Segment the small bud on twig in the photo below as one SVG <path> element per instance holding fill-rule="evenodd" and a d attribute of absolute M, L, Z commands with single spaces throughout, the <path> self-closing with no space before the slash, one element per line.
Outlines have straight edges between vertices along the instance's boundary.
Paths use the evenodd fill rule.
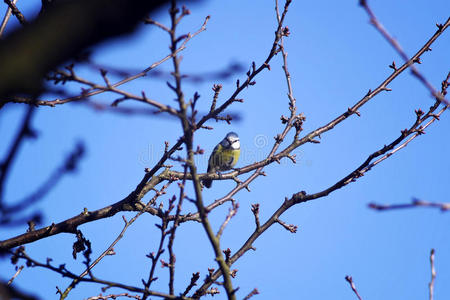
<path fill-rule="evenodd" d="M 395 64 L 395 61 L 393 61 L 391 65 L 388 66 L 393 69 L 395 71 L 397 71 L 397 68 Z"/>

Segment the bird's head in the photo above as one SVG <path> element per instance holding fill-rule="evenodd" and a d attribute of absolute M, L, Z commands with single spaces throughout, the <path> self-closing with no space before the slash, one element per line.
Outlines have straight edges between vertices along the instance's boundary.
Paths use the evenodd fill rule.
<path fill-rule="evenodd" d="M 222 141 L 221 144 L 224 148 L 228 149 L 232 148 L 231 149 L 237 150 L 240 149 L 240 141 L 238 135 L 234 132 L 229 132 L 226 136 Z"/>

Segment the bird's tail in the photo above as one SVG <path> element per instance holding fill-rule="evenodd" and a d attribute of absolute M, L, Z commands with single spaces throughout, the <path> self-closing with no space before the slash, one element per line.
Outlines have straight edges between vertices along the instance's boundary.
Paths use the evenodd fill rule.
<path fill-rule="evenodd" d="M 212 185 L 212 179 L 204 179 L 203 178 L 202 183 L 206 188 L 210 188 Z M 213 168 L 211 166 L 210 162 L 208 162 L 207 174 L 209 174 L 213 173 Z"/>
<path fill-rule="evenodd" d="M 212 179 L 203 179 L 202 181 L 203 185 L 207 188 L 210 188 L 212 185 Z"/>

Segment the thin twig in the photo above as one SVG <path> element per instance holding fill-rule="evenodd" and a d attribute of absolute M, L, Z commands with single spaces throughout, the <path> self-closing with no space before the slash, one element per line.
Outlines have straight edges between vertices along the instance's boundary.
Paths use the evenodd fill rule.
<path fill-rule="evenodd" d="M 176 230 L 179 224 L 179 217 L 181 213 L 183 201 L 185 197 L 185 191 L 186 177 L 188 168 L 186 164 L 184 166 L 184 174 L 183 180 L 181 184 L 179 184 L 180 188 L 180 192 L 178 202 L 174 223 L 170 231 L 170 235 L 168 244 L 169 260 L 169 293 L 174 296 L 175 267 L 176 258 L 173 249 L 173 245 L 174 243 Z"/>
<path fill-rule="evenodd" d="M 359 294 L 353 281 L 352 277 L 347 275 L 345 278 L 346 280 L 349 284 L 351 288 L 355 294 L 358 298 L 360 300 L 362 300 L 361 296 Z"/>
<path fill-rule="evenodd" d="M 149 24 L 154 25 L 158 27 L 164 31 L 169 32 L 170 32 L 170 29 L 161 23 L 150 18 L 147 18 L 144 20 L 144 24 Z"/>
<path fill-rule="evenodd" d="M 67 157 L 62 164 L 62 165 L 55 169 L 45 182 L 35 191 L 26 197 L 18 201 L 17 200 L 15 204 L 4 207 L 4 214 L 10 214 L 15 212 L 19 212 L 25 209 L 30 207 L 38 201 L 42 199 L 52 188 L 56 186 L 59 181 L 67 174 L 76 170 L 78 164 L 80 160 L 84 153 L 84 145 L 81 143 L 77 143 L 73 150 Z"/>
<path fill-rule="evenodd" d="M 216 239 L 220 239 L 223 232 L 225 228 L 233 216 L 235 216 L 239 207 L 239 203 L 235 203 L 235 201 L 232 201 L 232 207 L 230 208 L 228 213 L 225 219 L 216 235 Z"/>
<path fill-rule="evenodd" d="M 431 249 L 430 253 L 430 257 L 431 275 L 431 279 L 429 285 L 429 300 L 433 300 L 434 290 L 434 284 L 436 276 L 436 272 L 434 264 L 435 253 L 435 249 Z"/>
<path fill-rule="evenodd" d="M 193 273 L 191 278 L 190 283 L 186 288 L 182 295 L 182 296 L 186 296 L 193 287 L 197 285 L 197 282 L 200 277 L 200 273 L 198 272 L 194 273 Z"/>
<path fill-rule="evenodd" d="M 25 115 L 20 129 L 15 138 L 5 159 L 1 162 L 0 167 L 0 212 L 2 212 L 4 207 L 4 201 L 3 197 L 4 191 L 4 187 L 7 176 L 9 174 L 9 170 L 14 159 L 18 153 L 19 148 L 24 139 L 27 137 L 33 136 L 34 134 L 31 129 L 31 119 L 34 111 L 34 107 L 30 106 L 27 110 Z"/>
<path fill-rule="evenodd" d="M 276 222 L 281 225 L 281 226 L 287 230 L 292 233 L 296 233 L 298 228 L 298 226 L 292 224 L 288 224 L 283 221 L 279 219 L 276 219 Z"/>
<path fill-rule="evenodd" d="M 255 295 L 259 294 L 259 292 L 257 288 L 254 288 L 250 293 L 243 298 L 243 300 L 247 300 L 251 298 Z"/>
<path fill-rule="evenodd" d="M 259 203 L 256 203 L 251 205 L 252 206 L 251 210 L 254 215 L 255 222 L 256 228 L 257 229 L 261 228 L 260 227 L 259 212 L 259 207 L 260 207 Z"/>
<path fill-rule="evenodd" d="M 158 249 L 156 253 L 153 252 L 146 256 L 151 259 L 152 263 L 147 281 L 141 280 L 146 288 L 149 289 L 152 283 L 158 279 L 155 275 L 156 266 L 158 262 L 161 261 L 163 267 L 171 266 L 162 259 L 160 260 L 160 257 L 164 251 L 164 246 L 165 240 L 168 235 L 172 236 L 170 232 L 171 230 L 167 231 L 168 225 L 169 224 L 168 217 L 173 209 L 176 198 L 174 195 L 169 201 L 168 208 L 164 211 L 163 216 L 161 219 L 161 225 L 155 224 L 157 228 L 159 228 L 161 232 L 160 235 L 160 240 Z M 143 298 L 145 300 L 149 295 L 145 294 L 144 293 Z M 161 202 L 159 209 L 161 212 L 163 207 Z M 171 262 L 175 257 L 174 256 L 170 258 Z M 171 295 L 173 295 L 173 290 L 171 290 Z M 181 208 L 176 208 L 179 209 L 181 210 Z M 174 271 L 174 269 L 171 270 Z"/>
<path fill-rule="evenodd" d="M 12 14 L 12 11 L 10 6 L 8 6 L 7 10 L 0 26 L 0 38 L 4 32 L 4 31 L 9 20 Z M 18 0 L 13 0 L 12 3 L 15 4 L 16 4 Z"/>
<path fill-rule="evenodd" d="M 20 11 L 15 4 L 18 1 L 5 0 L 4 1 L 8 6 L 11 11 L 11 12 L 18 20 L 21 25 L 25 25 L 28 23 L 23 15 Z"/>
<path fill-rule="evenodd" d="M 7 285 L 11 285 L 15 278 L 19 275 L 22 270 L 23 270 L 24 266 L 23 265 L 19 267 L 16 272 L 8 282 Z"/>
<path fill-rule="evenodd" d="M 105 300 L 112 299 L 114 300 L 120 297 L 125 297 L 140 300 L 141 298 L 140 296 L 136 295 L 131 295 L 127 293 L 122 293 L 118 294 L 113 294 L 102 296 L 104 295 L 95 296 L 87 298 L 87 300 Z"/>

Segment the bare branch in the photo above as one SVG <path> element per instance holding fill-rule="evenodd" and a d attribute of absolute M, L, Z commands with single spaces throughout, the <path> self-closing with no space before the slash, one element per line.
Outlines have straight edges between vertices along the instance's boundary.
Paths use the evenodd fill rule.
<path fill-rule="evenodd" d="M 78 279 L 83 282 L 92 282 L 102 284 L 107 286 L 107 288 L 114 287 L 120 288 L 132 292 L 136 292 L 163 298 L 176 300 L 180 299 L 185 300 L 192 300 L 192 298 L 175 296 L 155 291 L 140 288 L 128 285 L 92 277 L 88 278 L 82 278 L 66 269 L 65 265 L 55 266 L 51 265 L 51 260 L 47 260 L 47 263 L 42 263 L 32 258 L 25 253 L 25 249 L 21 246 L 14 252 L 13 257 L 17 262 L 20 258 L 26 261 L 28 266 L 33 267 L 38 267 L 47 269 L 59 274 L 65 277 L 73 279 Z"/>
<path fill-rule="evenodd" d="M 4 1 L 8 6 L 8 7 L 11 12 L 17 19 L 21 25 L 25 25 L 28 24 L 28 23 L 23 15 L 20 11 L 15 4 L 18 1 L 5 0 Z"/>
<path fill-rule="evenodd" d="M 255 295 L 259 294 L 259 293 L 258 289 L 254 288 L 250 293 L 243 298 L 243 300 L 247 300 L 251 298 Z"/>
<path fill-rule="evenodd" d="M 383 205 L 383 204 L 370 203 L 368 204 L 369 208 L 370 208 L 381 211 L 388 210 L 401 209 L 419 207 L 424 207 L 437 208 L 441 210 L 442 211 L 446 211 L 450 210 L 450 203 L 437 203 L 425 201 L 417 199 L 413 199 L 411 203 L 401 204 L 387 204 Z"/>
<path fill-rule="evenodd" d="M 122 230 L 117 237 L 105 251 L 96 259 L 90 264 L 88 266 L 86 270 L 77 277 L 79 278 L 74 279 L 61 295 L 60 299 L 65 299 L 73 288 L 79 283 L 80 279 L 88 274 L 105 256 L 110 255 L 111 251 L 113 251 L 114 246 L 122 239 L 125 233 L 129 226 L 133 224 L 135 220 L 145 212 L 147 208 L 154 204 L 157 198 L 164 194 L 166 189 L 167 189 L 171 182 L 167 182 L 159 191 L 157 191 L 152 199 L 129 221 L 126 220 L 124 216 L 122 216 L 125 224 Z"/>
<path fill-rule="evenodd" d="M 226 217 L 219 230 L 216 235 L 216 239 L 220 239 L 223 232 L 225 228 L 233 216 L 235 216 L 239 207 L 239 204 L 232 200 L 232 206 L 229 210 L 229 212 Z"/>
<path fill-rule="evenodd" d="M 147 173 L 139 186 L 126 197 L 116 203 L 94 211 L 88 211 L 87 209 L 81 213 L 69 219 L 56 224 L 52 222 L 52 225 L 17 236 L 6 240 L 0 241 L 0 249 L 8 249 L 36 241 L 37 240 L 61 233 L 76 233 L 77 227 L 88 222 L 105 218 L 110 217 L 121 211 L 140 211 L 144 205 L 140 201 L 148 191 L 152 189 L 163 180 L 156 176 L 150 179 L 146 179 L 149 173 Z M 152 207 L 149 207 L 145 210 L 151 214 L 160 216 L 160 212 L 156 209 Z"/>
<path fill-rule="evenodd" d="M 63 104 L 74 101 L 82 100 L 95 95 L 105 92 L 105 89 L 98 89 L 93 86 L 92 90 L 88 90 L 80 95 L 75 96 L 63 99 L 47 100 L 30 99 L 26 98 L 16 97 L 10 98 L 5 100 L 5 102 L 32 104 L 42 106 L 49 106 L 53 107 L 57 105 Z M 200 29 L 193 34 L 188 34 L 181 45 L 173 52 L 160 60 L 154 63 L 139 73 L 128 77 L 113 84 L 111 84 L 111 88 L 116 88 L 119 86 L 144 76 L 153 69 L 173 57 L 173 56 L 186 49 L 186 44 L 194 37 L 206 29 L 206 24 L 209 19 L 209 15 L 203 24 Z"/>
<path fill-rule="evenodd" d="M 440 94 L 417 69 L 413 64 L 416 63 L 420 63 L 420 60 L 418 58 L 414 60 L 410 60 L 398 42 L 398 41 L 393 38 L 379 21 L 368 4 L 366 0 L 360 0 L 360 4 L 366 11 L 370 17 L 370 22 L 382 35 L 392 46 L 399 54 L 405 62 L 410 63 L 409 67 L 410 67 L 413 75 L 420 81 L 421 81 L 430 92 L 432 96 L 438 100 L 443 102 L 447 105 L 450 105 L 450 102 L 444 98 L 444 95 Z M 438 31 L 442 31 L 446 29 L 450 24 L 450 16 L 445 24 L 438 26 Z M 392 64 L 393 68 L 395 72 L 395 63 Z"/>
<path fill-rule="evenodd" d="M 8 4 L 8 8 L 7 10 L 0 26 L 0 38 L 3 35 L 4 31 L 9 20 L 12 14 L 12 10 L 10 6 Z M 16 4 L 18 0 L 13 0 L 12 3 L 13 4 L 15 5 Z"/>
<path fill-rule="evenodd" d="M 200 277 L 200 273 L 198 272 L 194 273 L 193 272 L 190 283 L 186 288 L 182 295 L 183 297 L 187 295 L 192 288 L 197 285 L 197 282 Z"/>

